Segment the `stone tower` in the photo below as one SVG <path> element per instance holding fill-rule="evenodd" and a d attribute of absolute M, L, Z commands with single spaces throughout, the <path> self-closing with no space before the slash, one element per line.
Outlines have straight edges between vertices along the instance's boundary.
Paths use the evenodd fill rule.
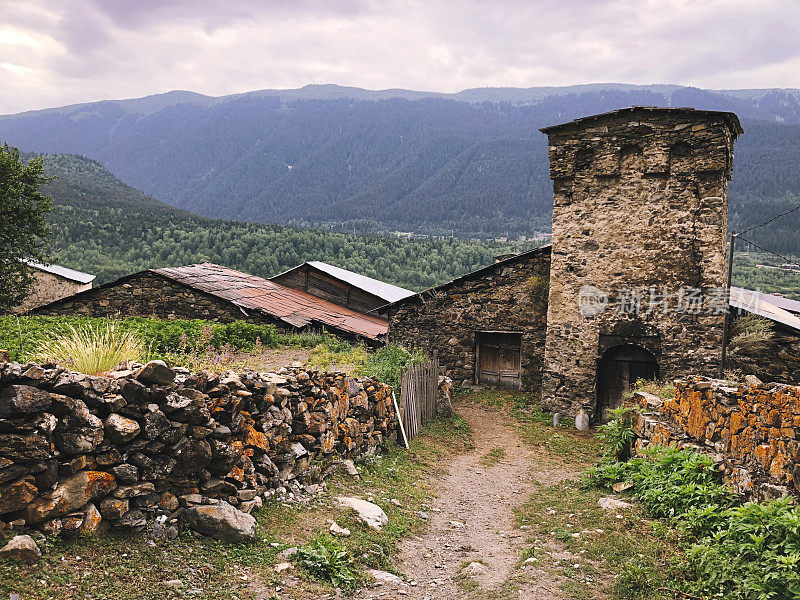
<path fill-rule="evenodd" d="M 549 139 L 550 174 L 554 188 L 552 254 L 542 396 L 547 407 L 574 415 L 582 408 L 598 420 L 621 401 L 622 394 L 639 378 L 667 378 L 687 374 L 714 374 L 719 367 L 726 301 L 724 297 L 727 220 L 727 182 L 731 177 L 734 139 L 743 131 L 734 113 L 677 108 L 631 107 L 542 129 Z"/>

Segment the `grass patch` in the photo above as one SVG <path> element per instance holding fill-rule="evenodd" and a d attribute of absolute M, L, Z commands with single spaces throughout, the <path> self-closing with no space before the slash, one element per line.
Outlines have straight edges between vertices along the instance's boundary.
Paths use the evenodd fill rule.
<path fill-rule="evenodd" d="M 487 467 L 491 467 L 496 465 L 500 463 L 502 459 L 506 456 L 506 452 L 504 448 L 496 447 L 491 450 L 484 455 L 481 459 L 481 463 Z"/>

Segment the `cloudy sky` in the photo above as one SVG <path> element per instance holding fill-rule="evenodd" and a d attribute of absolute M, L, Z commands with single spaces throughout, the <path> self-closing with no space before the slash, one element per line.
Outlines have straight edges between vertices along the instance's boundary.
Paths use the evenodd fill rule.
<path fill-rule="evenodd" d="M 671 83 L 710 88 L 800 87 L 800 0 L 0 0 L 0 114 L 94 100 L 135 97 L 177 89 L 219 95 L 265 88 L 291 88 L 313 83 L 333 83 L 376 89 L 395 87 L 452 92 L 471 87 L 561 85 L 596 82 Z"/>

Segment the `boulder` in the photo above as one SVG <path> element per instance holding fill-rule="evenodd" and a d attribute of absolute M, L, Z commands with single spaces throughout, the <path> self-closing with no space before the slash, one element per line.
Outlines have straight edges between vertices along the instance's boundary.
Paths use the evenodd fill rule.
<path fill-rule="evenodd" d="M 27 476 L 6 485 L 0 486 L 0 514 L 3 514 L 20 510 L 29 504 L 38 494 L 38 489 L 35 484 L 35 480 L 33 476 Z"/>
<path fill-rule="evenodd" d="M 351 509 L 355 511 L 361 520 L 374 530 L 379 531 L 388 523 L 388 518 L 384 511 L 377 505 L 359 498 L 347 497 L 336 497 L 335 500 L 338 506 Z"/>
<path fill-rule="evenodd" d="M 112 441 L 118 443 L 127 443 L 136 437 L 140 431 L 140 426 L 136 421 L 115 413 L 113 413 L 106 418 L 105 425 L 105 435 Z"/>
<path fill-rule="evenodd" d="M 577 430 L 582 431 L 586 431 L 589 429 L 590 421 L 588 413 L 582 408 L 575 417 L 575 426 Z"/>
<path fill-rule="evenodd" d="M 256 524 L 255 518 L 250 515 L 238 510 L 224 501 L 220 501 L 216 504 L 191 506 L 184 511 L 184 517 L 188 527 L 200 533 L 222 541 L 231 542 L 244 542 L 254 540 Z"/>
<path fill-rule="evenodd" d="M 48 392 L 28 385 L 11 385 L 0 391 L 0 418 L 4 418 L 39 412 L 47 410 L 52 403 L 52 397 Z"/>
<path fill-rule="evenodd" d="M 398 585 L 403 584 L 403 580 L 398 576 L 388 572 L 374 569 L 369 569 L 367 572 L 369 576 L 373 579 L 374 585 L 378 586 L 383 585 Z"/>
<path fill-rule="evenodd" d="M 25 510 L 25 515 L 28 522 L 33 524 L 64 515 L 81 508 L 91 501 L 104 496 L 116 488 L 116 482 L 114 476 L 109 473 L 97 471 L 83 471 L 63 481 L 50 493 L 35 500 L 29 504 Z"/>
<path fill-rule="evenodd" d="M 83 518 L 83 522 L 79 529 L 79 534 L 86 536 L 93 536 L 97 534 L 100 529 L 102 518 L 101 514 L 97 507 L 92 503 L 89 503 L 84 510 Z"/>
<path fill-rule="evenodd" d="M 8 542 L 4 547 L 0 549 L 0 558 L 9 559 L 14 559 L 29 564 L 36 563 L 41 557 L 41 552 L 32 537 L 28 535 L 17 535 Z"/>
<path fill-rule="evenodd" d="M 135 376 L 136 379 L 146 384 L 167 385 L 171 384 L 174 380 L 176 375 L 174 371 L 167 366 L 166 363 L 160 360 L 157 360 L 149 362 L 140 369 L 138 371 Z"/>

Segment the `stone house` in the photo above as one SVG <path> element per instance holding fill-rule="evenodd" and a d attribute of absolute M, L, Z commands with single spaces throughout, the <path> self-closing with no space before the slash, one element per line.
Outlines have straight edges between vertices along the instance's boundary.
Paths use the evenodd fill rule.
<path fill-rule="evenodd" d="M 273 277 L 269 280 L 290 288 L 301 290 L 312 295 L 359 312 L 368 312 L 386 304 L 414 295 L 415 292 L 320 261 L 309 261 Z"/>
<path fill-rule="evenodd" d="M 549 139 L 550 173 L 554 189 L 552 246 L 505 260 L 426 292 L 378 309 L 389 318 L 389 341 L 438 350 L 441 361 L 453 378 L 540 391 L 546 407 L 573 415 L 581 409 L 598 418 L 621 401 L 622 395 L 637 378 L 670 378 L 692 373 L 710 376 L 719 372 L 726 300 L 720 294 L 726 284 L 727 184 L 732 172 L 734 139 L 743 131 L 734 113 L 677 108 L 631 107 L 542 129 Z M 532 299 L 528 281 L 545 290 L 546 297 Z"/>
<path fill-rule="evenodd" d="M 132 274 L 95 288 L 50 303 L 32 310 L 33 314 L 48 315 L 82 315 L 95 317 L 136 316 L 169 319 L 200 319 L 227 322 L 238 320 L 274 325 L 280 330 L 326 329 L 338 335 L 374 346 L 383 344 L 387 330 L 387 321 L 380 316 L 364 314 L 262 278 L 210 263 L 147 270 Z"/>
<path fill-rule="evenodd" d="M 24 313 L 34 308 L 54 301 L 92 288 L 95 276 L 65 267 L 53 264 L 47 265 L 33 261 L 27 260 L 25 262 L 31 270 L 34 278 L 34 283 L 30 294 L 22 304 L 14 308 L 13 312 L 19 314 Z"/>

